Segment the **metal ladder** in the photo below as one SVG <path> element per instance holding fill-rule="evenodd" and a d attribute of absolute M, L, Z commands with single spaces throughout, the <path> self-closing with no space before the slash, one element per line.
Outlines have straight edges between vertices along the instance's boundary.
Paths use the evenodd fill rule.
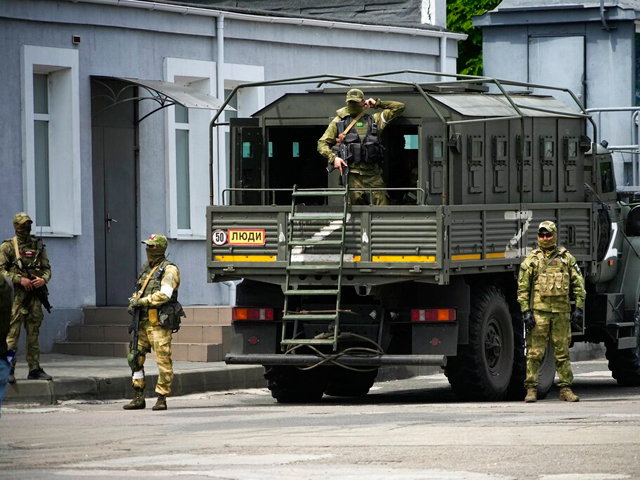
<path fill-rule="evenodd" d="M 281 345 L 283 349 L 287 346 L 310 345 L 333 345 L 333 350 L 336 351 L 338 341 L 342 278 L 344 259 L 349 187 L 338 190 L 300 190 L 294 185 L 292 195 L 292 204 L 288 224 L 287 248 L 288 254 L 284 294 L 284 301 L 282 335 Z M 341 234 L 341 240 L 327 240 L 322 234 L 317 238 L 294 240 L 295 226 L 310 221 L 323 221 L 340 222 L 339 227 Z M 343 196 L 343 214 L 309 213 L 298 212 L 296 200 L 300 197 L 329 197 L 332 196 Z M 294 247 L 339 246 L 339 262 L 325 263 L 306 263 L 292 262 Z M 310 275 L 325 271 L 338 273 L 337 285 L 335 289 L 293 289 L 291 285 L 291 275 Z M 289 311 L 289 298 L 296 297 L 329 296 L 336 296 L 335 310 L 311 311 L 301 311 L 297 312 Z M 297 339 L 300 321 L 316 321 L 320 322 L 333 321 L 333 338 Z M 287 324 L 290 320 L 294 322 L 292 338 L 287 338 Z"/>

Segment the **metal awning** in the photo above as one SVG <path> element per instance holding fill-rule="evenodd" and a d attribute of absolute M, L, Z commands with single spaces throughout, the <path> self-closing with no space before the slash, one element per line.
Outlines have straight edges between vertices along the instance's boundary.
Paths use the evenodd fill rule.
<path fill-rule="evenodd" d="M 147 117 L 160 110 L 173 105 L 178 104 L 187 108 L 217 110 L 219 109 L 223 102 L 215 97 L 206 93 L 189 86 L 171 82 L 152 80 L 145 80 L 123 77 L 101 76 L 91 76 L 92 80 L 101 83 L 110 92 L 108 96 L 112 103 L 106 108 L 95 114 L 95 117 L 107 109 L 124 102 L 129 101 L 153 100 L 160 106 L 138 120 L 139 123 Z M 142 87 L 149 95 L 142 95 L 132 98 L 120 99 L 122 91 L 133 86 Z M 102 80 L 116 80 L 128 84 L 118 91 L 114 91 L 109 85 L 105 84 Z M 227 105 L 224 110 L 234 111 L 235 109 Z"/>

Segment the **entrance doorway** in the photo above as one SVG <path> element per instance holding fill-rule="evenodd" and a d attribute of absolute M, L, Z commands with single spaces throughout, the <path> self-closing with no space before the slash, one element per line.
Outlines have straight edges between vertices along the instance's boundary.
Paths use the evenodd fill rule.
<path fill-rule="evenodd" d="M 92 111 L 92 147 L 96 288 L 96 306 L 120 306 L 128 304 L 128 297 L 132 294 L 137 276 L 138 255 L 137 234 L 138 202 L 137 129 L 137 101 L 126 101 L 137 96 L 137 87 L 117 80 L 107 79 L 93 79 L 91 83 Z M 114 104 L 114 91 L 117 95 L 117 103 Z"/>

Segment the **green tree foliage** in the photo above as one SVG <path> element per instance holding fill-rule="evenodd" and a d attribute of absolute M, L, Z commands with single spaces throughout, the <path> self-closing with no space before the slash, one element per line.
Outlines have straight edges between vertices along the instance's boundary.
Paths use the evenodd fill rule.
<path fill-rule="evenodd" d="M 447 25 L 448 29 L 453 31 L 467 34 L 468 38 L 464 41 L 458 44 L 459 51 L 458 52 L 457 69 L 459 74 L 482 75 L 483 71 L 482 66 L 482 33 L 480 28 L 473 27 L 472 22 L 472 16 L 484 14 L 486 12 L 493 9 L 500 4 L 502 0 L 447 0 Z"/>

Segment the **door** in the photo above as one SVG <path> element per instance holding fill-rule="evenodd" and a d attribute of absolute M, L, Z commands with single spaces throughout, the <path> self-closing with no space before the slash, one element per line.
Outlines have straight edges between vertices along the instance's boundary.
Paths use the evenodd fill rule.
<path fill-rule="evenodd" d="M 585 101 L 585 95 L 584 86 L 585 76 L 584 36 L 579 35 L 571 36 L 530 36 L 529 41 L 529 82 L 539 84 L 569 88 L 584 105 Z M 533 93 L 551 95 L 572 108 L 578 109 L 569 94 L 550 90 L 535 89 Z"/>
<path fill-rule="evenodd" d="M 94 218 L 96 277 L 96 304 L 110 306 L 126 305 L 133 290 L 137 275 L 138 253 L 137 216 L 137 173 L 135 101 L 121 101 L 135 95 L 135 88 L 118 81 L 94 80 L 92 84 L 92 144 L 93 166 Z M 112 103 L 111 92 L 120 92 L 117 104 Z"/>

